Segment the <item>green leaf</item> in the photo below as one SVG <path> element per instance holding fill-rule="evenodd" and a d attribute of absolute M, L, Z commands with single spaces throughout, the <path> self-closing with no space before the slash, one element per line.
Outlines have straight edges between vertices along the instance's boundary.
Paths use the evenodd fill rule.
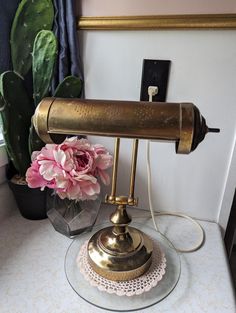
<path fill-rule="evenodd" d="M 55 36 L 52 31 L 41 30 L 37 35 L 35 39 L 32 56 L 33 58 L 32 68 L 33 78 L 33 83 L 34 97 L 35 107 L 48 93 L 49 87 L 52 79 L 57 53 L 57 41 Z"/>
<path fill-rule="evenodd" d="M 80 79 L 78 77 L 72 76 L 68 76 L 59 84 L 55 92 L 54 97 L 65 98 L 76 98 L 80 96 L 82 87 L 82 83 Z"/>
<path fill-rule="evenodd" d="M 32 58 L 31 54 L 33 49 L 33 44 L 36 36 L 39 31 L 43 29 L 47 30 L 51 30 L 52 28 L 54 16 L 54 11 L 53 4 L 51 0 L 22 0 L 19 5 L 16 12 L 13 22 L 10 36 L 11 54 L 13 66 L 14 71 L 18 73 L 24 77 L 28 72 L 31 67 L 32 63 Z"/>

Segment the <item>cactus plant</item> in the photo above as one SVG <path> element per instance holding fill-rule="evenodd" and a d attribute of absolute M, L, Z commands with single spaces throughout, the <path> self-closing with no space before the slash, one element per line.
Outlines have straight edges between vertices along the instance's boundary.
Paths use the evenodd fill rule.
<path fill-rule="evenodd" d="M 81 80 L 77 77 L 72 76 L 68 76 L 60 83 L 56 89 L 54 96 L 57 97 L 71 98 L 75 98 L 80 96 L 82 86 L 81 84 Z"/>
<path fill-rule="evenodd" d="M 28 151 L 28 131 L 31 121 L 31 117 L 33 113 L 33 109 L 31 103 L 31 101 L 24 87 L 23 80 L 19 75 L 14 72 L 8 71 L 3 73 L 0 77 L 0 91 L 5 102 L 5 105 L 1 112 L 4 130 L 4 136 L 10 157 L 19 173 L 23 176 L 29 165 L 30 161 L 30 157 Z"/>
<path fill-rule="evenodd" d="M 44 144 L 38 136 L 31 122 L 31 118 L 34 113 L 35 107 L 44 96 L 50 94 L 50 84 L 52 79 L 54 66 L 57 55 L 57 42 L 55 36 L 50 30 L 53 20 L 53 6 L 51 0 L 22 0 L 17 10 L 12 27 L 10 40 L 14 72 L 8 71 L 0 75 L 0 112 L 2 119 L 4 137 L 8 154 L 18 172 L 23 177 L 30 164 L 31 160 L 30 156 L 33 151 L 41 149 Z M 81 89 L 81 82 L 79 78 L 69 76 L 59 85 L 56 92 L 56 96 L 61 97 L 75 97 L 79 96 Z M 33 84 L 34 95 L 28 95 L 24 85 L 24 77 L 28 72 L 32 65 Z"/>
<path fill-rule="evenodd" d="M 57 43 L 55 35 L 51 31 L 41 30 L 37 35 L 35 39 L 34 44 L 32 58 L 33 87 L 34 93 L 34 101 L 36 106 L 42 98 L 48 95 L 48 91 L 51 81 L 53 74 L 54 66 L 56 58 L 57 52 Z"/>
<path fill-rule="evenodd" d="M 53 23 L 53 0 L 22 0 L 17 10 L 12 26 L 10 37 L 10 41 L 13 70 L 5 72 L 0 75 L 0 117 L 2 121 L 3 135 L 5 140 L 7 153 L 11 161 L 8 172 L 9 186 L 12 190 L 21 213 L 25 217 L 31 219 L 46 218 L 46 189 L 44 193 L 39 190 L 34 190 L 33 195 L 31 194 L 32 190 L 28 188 L 25 178 L 25 174 L 31 162 L 31 153 L 36 150 L 40 150 L 45 145 L 38 136 L 31 122 L 31 118 L 35 110 L 35 105 L 46 95 L 50 95 L 50 84 L 52 79 L 54 66 L 57 56 L 57 41 L 54 35 L 50 30 Z M 57 95 L 61 97 L 74 97 L 79 95 L 81 87 L 80 79 L 73 77 L 69 77 L 63 81 L 57 89 Z M 27 83 L 31 77 L 29 72 L 32 67 L 33 80 L 31 85 L 33 85 L 34 95 L 27 84 L 28 88 L 26 92 L 24 77 L 25 78 L 27 74 Z M 32 203 L 35 199 L 35 195 L 38 206 L 34 204 L 33 209 L 29 205 L 29 198 L 33 196 Z"/>
<path fill-rule="evenodd" d="M 11 46 L 11 52 L 13 67 L 14 71 L 18 73 L 24 77 L 31 68 L 32 60 L 31 54 L 33 47 L 34 40 L 38 32 L 43 29 L 48 30 L 52 28 L 54 13 L 53 5 L 51 0 L 22 0 L 19 5 L 14 18 L 11 30 L 10 38 Z"/>

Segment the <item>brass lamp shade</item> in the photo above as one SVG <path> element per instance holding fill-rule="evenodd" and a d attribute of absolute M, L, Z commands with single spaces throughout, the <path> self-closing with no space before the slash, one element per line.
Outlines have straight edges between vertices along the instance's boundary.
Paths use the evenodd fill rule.
<path fill-rule="evenodd" d="M 197 107 L 190 103 L 137 102 L 131 101 L 91 100 L 72 99 L 50 98 L 44 98 L 38 106 L 34 118 L 34 123 L 36 130 L 41 138 L 46 142 L 53 142 L 53 134 L 78 135 L 78 134 L 133 138 L 152 139 L 174 141 L 176 142 L 176 152 L 187 154 L 194 150 L 203 139 L 205 135 L 209 130 Z"/>
<path fill-rule="evenodd" d="M 194 150 L 204 138 L 207 132 L 218 132 L 218 129 L 208 128 L 197 107 L 190 103 L 164 103 L 121 101 L 44 98 L 37 108 L 33 120 L 36 131 L 44 142 L 54 142 L 64 139 L 65 135 L 95 135 L 116 137 L 111 194 L 106 197 L 106 202 L 117 206 L 116 210 L 111 216 L 112 226 L 101 230 L 92 236 L 88 244 L 88 260 L 94 271 L 106 278 L 113 280 L 127 280 L 135 278 L 146 272 L 151 265 L 153 248 L 152 241 L 148 236 L 137 229 L 128 226 L 132 218 L 126 213 L 126 205 L 132 206 L 137 205 L 137 201 L 134 197 L 134 191 L 138 144 L 138 138 L 171 141 L 175 142 L 177 153 L 187 154 Z M 116 196 L 116 188 L 119 154 L 120 137 L 134 138 L 130 180 L 129 196 Z"/>

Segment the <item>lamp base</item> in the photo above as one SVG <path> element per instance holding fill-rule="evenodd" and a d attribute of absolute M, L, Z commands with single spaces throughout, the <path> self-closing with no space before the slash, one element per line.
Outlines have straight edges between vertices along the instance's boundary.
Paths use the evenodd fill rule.
<path fill-rule="evenodd" d="M 100 230 L 93 235 L 89 241 L 88 246 L 88 259 L 89 263 L 95 272 L 108 279 L 116 281 L 129 280 L 139 277 L 147 271 L 151 265 L 153 248 L 152 240 L 147 235 L 135 228 L 127 226 L 122 226 L 122 233 L 120 230 L 121 227 L 112 227 L 112 226 Z"/>
<path fill-rule="evenodd" d="M 155 253 L 155 244 L 157 244 L 165 255 L 167 267 L 166 268 L 166 272 L 161 281 L 159 281 L 156 287 L 150 289 L 149 291 L 133 297 L 125 296 L 120 297 L 115 294 L 100 291 L 89 282 L 82 274 L 77 262 L 78 258 L 78 254 L 85 242 L 89 240 L 91 236 L 100 230 L 110 226 L 110 222 L 105 223 L 97 226 L 90 232 L 83 233 L 72 241 L 65 255 L 65 267 L 64 265 L 65 272 L 68 282 L 77 295 L 89 303 L 107 311 L 124 312 L 128 312 L 138 310 L 141 312 L 145 311 L 144 309 L 159 302 L 170 294 L 176 285 L 179 279 L 181 271 L 181 262 L 180 257 L 171 243 L 166 237 L 147 225 L 152 222 L 142 218 L 142 223 L 140 224 L 133 222 L 132 226 L 147 234 L 152 240 L 154 244 L 154 249 L 153 256 Z M 92 307 L 90 311 L 94 311 Z"/>

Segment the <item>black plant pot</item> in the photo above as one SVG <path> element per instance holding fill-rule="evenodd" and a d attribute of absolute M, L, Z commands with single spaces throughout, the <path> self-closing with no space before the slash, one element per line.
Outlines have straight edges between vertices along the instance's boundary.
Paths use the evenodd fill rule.
<path fill-rule="evenodd" d="M 47 202 L 47 191 L 42 191 L 38 188 L 34 189 L 29 188 L 26 184 L 24 185 L 15 183 L 10 180 L 8 180 L 8 184 L 13 193 L 20 212 L 23 217 L 32 220 L 38 220 L 47 218 L 46 212 Z"/>

